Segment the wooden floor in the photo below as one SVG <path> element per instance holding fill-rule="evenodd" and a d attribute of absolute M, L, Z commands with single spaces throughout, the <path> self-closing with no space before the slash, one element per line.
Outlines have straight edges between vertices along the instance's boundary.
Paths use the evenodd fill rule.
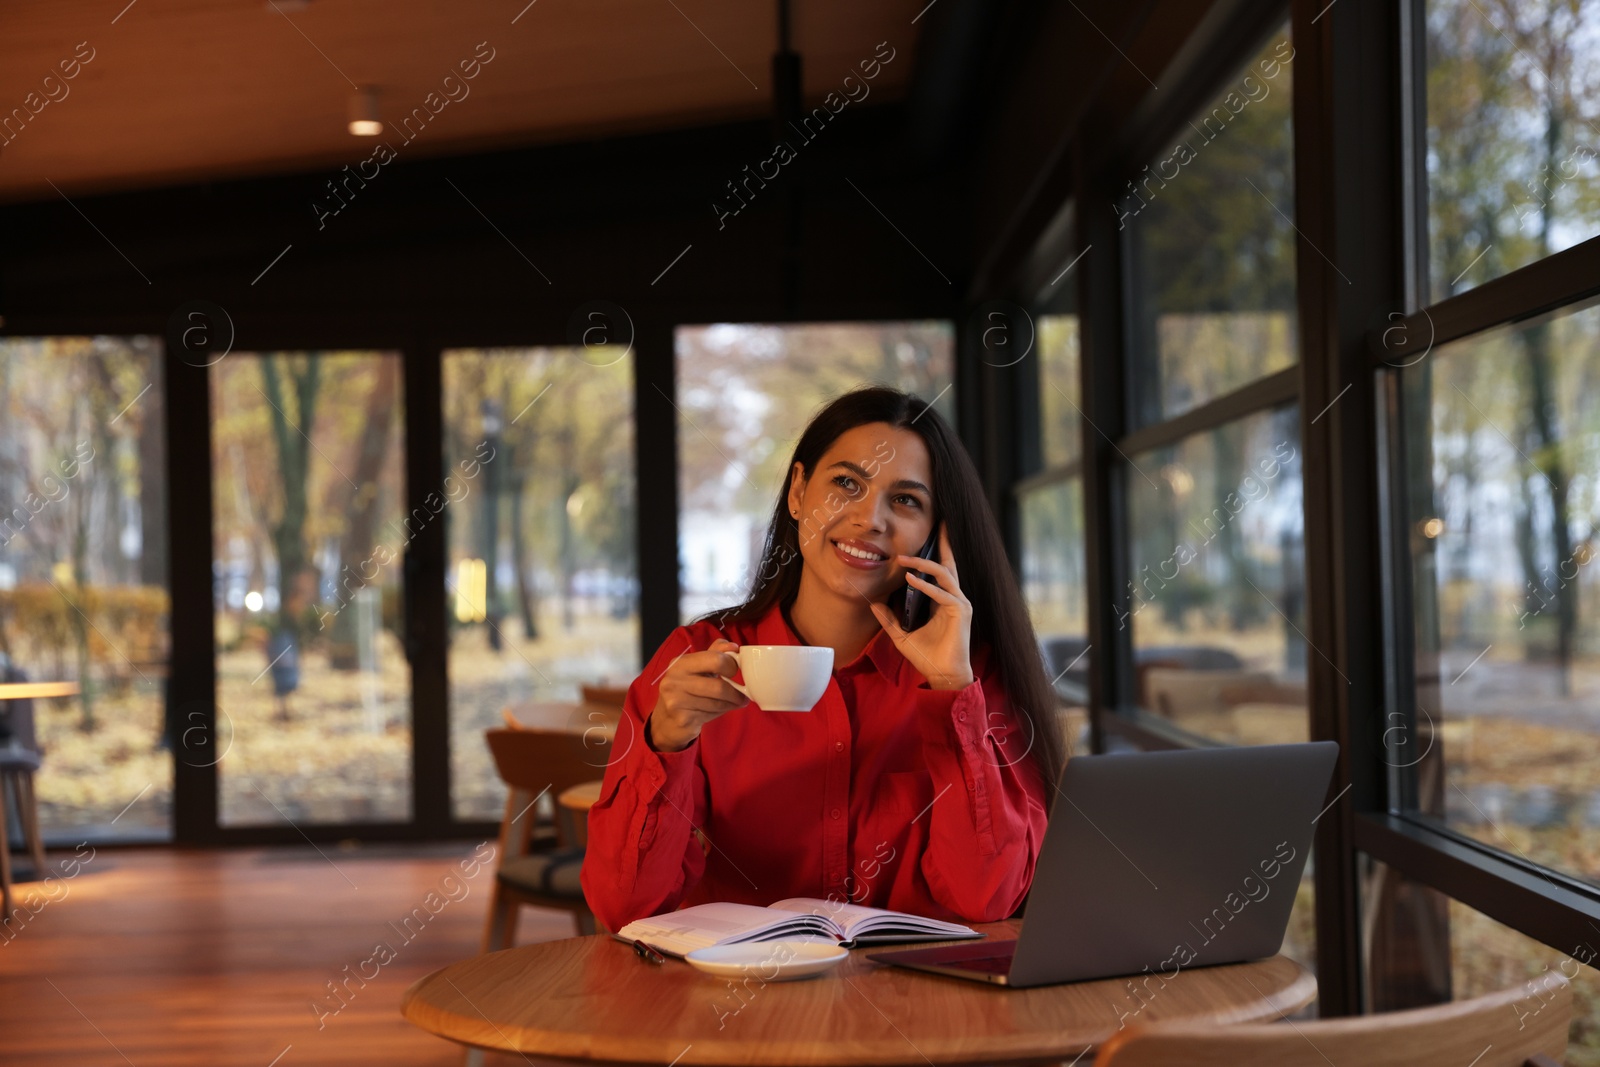
<path fill-rule="evenodd" d="M 487 907 L 491 866 L 466 879 L 459 866 L 477 843 L 459 845 L 341 849 L 337 846 L 261 849 L 225 851 L 113 850 L 50 853 L 54 881 L 20 884 L 18 923 L 0 934 L 0 1064 L 142 1067 L 306 1067 L 325 1064 L 371 1064 L 392 1067 L 454 1067 L 462 1062 L 461 1049 L 410 1027 L 398 1014 L 399 995 L 416 978 L 477 951 Z M 573 935 L 569 915 L 530 908 L 523 910 L 519 944 Z M 381 944 L 394 955 L 385 965 L 375 950 Z M 509 1056 L 489 1058 L 495 1065 L 524 1062 Z M 329 991 L 329 982 L 342 983 L 338 999 Z"/>

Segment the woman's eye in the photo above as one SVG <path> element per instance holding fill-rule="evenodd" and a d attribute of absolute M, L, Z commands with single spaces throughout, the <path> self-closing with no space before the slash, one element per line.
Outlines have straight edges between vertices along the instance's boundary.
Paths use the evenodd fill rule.
<path fill-rule="evenodd" d="M 920 500 L 912 495 L 903 494 L 895 498 L 896 502 L 904 504 L 909 507 L 920 508 L 921 504 Z"/>
<path fill-rule="evenodd" d="M 859 491 L 859 487 L 854 479 L 850 476 L 840 474 L 833 479 L 835 485 L 839 486 L 843 491 L 852 496 L 856 495 Z"/>

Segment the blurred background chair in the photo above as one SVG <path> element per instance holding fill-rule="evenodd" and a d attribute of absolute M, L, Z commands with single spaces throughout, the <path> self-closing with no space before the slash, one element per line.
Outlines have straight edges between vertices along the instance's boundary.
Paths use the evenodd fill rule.
<path fill-rule="evenodd" d="M 580 689 L 582 703 L 587 704 L 602 705 L 620 710 L 624 706 L 628 690 L 626 686 L 592 685 L 581 685 Z"/>
<path fill-rule="evenodd" d="M 507 805 L 500 836 L 496 874 L 482 951 L 495 951 L 513 944 L 519 908 L 526 904 L 560 909 L 572 913 L 579 933 L 595 933 L 594 919 L 584 900 L 579 881 L 583 852 L 557 818 L 550 847 L 535 847 L 534 831 L 542 804 L 553 813 L 559 809 L 553 799 L 571 787 L 601 777 L 611 746 L 596 746 L 582 734 L 528 729 L 495 729 L 485 733 L 498 773 L 508 787 Z"/>
<path fill-rule="evenodd" d="M 1132 1025 L 1113 1036 L 1099 1050 L 1093 1067 L 1324 1067 L 1330 1064 L 1376 1067 L 1555 1067 L 1564 1060 L 1572 1011 L 1572 993 L 1566 979 L 1556 972 L 1550 971 L 1524 986 L 1473 999 L 1406 1011 L 1297 1023 L 1272 1023 L 1231 1026 L 1201 1025 Z"/>
<path fill-rule="evenodd" d="M 41 760 L 36 734 L 33 698 L 0 700 L 0 918 L 10 918 L 12 911 L 10 857 L 11 825 L 14 814 L 19 841 L 25 842 L 33 864 L 33 877 L 37 880 L 45 876 L 45 858 L 34 782 Z M 23 684 L 29 681 L 25 672 L 0 655 L 0 683 Z"/>

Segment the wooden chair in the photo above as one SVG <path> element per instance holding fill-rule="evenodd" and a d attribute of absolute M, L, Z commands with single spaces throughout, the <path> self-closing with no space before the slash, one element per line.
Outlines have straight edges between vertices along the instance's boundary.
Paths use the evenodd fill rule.
<path fill-rule="evenodd" d="M 621 687 L 597 685 L 581 685 L 580 690 L 582 703 L 613 706 L 619 709 L 624 706 L 628 690 L 626 686 Z"/>
<path fill-rule="evenodd" d="M 1392 1013 L 1296 1023 L 1285 1022 L 1228 1026 L 1185 1024 L 1129 1026 L 1101 1045 L 1093 1067 L 1325 1067 L 1329 1064 L 1390 1067 L 1558 1067 L 1564 1057 L 1572 1011 L 1571 987 L 1560 973 L 1549 971 L 1527 985 L 1469 1000 Z"/>
<path fill-rule="evenodd" d="M 35 729 L 33 699 L 25 698 L 0 702 L 0 715 L 4 715 L 10 736 L 5 744 L 0 744 L 0 921 L 11 919 L 13 912 L 13 897 L 10 866 L 10 816 L 14 811 L 24 841 L 32 860 L 34 880 L 42 880 L 47 874 L 34 781 L 41 764 Z"/>
<path fill-rule="evenodd" d="M 596 748 L 584 735 L 524 729 L 494 729 L 485 733 L 498 773 L 509 789 L 497 856 L 497 868 L 483 944 L 484 953 L 508 947 L 514 939 L 519 909 L 524 904 L 555 908 L 571 912 L 580 933 L 595 933 L 594 919 L 585 902 L 579 882 L 583 854 L 561 830 L 558 820 L 556 847 L 545 850 L 530 849 L 536 817 L 537 801 L 546 796 L 553 801 L 562 791 L 602 774 L 610 746 Z"/>

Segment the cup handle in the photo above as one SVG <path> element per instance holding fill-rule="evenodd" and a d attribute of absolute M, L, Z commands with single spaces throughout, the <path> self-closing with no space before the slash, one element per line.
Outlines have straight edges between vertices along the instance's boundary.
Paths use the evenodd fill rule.
<path fill-rule="evenodd" d="M 749 692 L 743 684 L 733 681 L 730 677 L 724 680 L 748 699 L 752 699 Z M 742 673 L 742 664 L 739 659 L 739 650 L 726 652 L 725 654 L 733 658 Z"/>

